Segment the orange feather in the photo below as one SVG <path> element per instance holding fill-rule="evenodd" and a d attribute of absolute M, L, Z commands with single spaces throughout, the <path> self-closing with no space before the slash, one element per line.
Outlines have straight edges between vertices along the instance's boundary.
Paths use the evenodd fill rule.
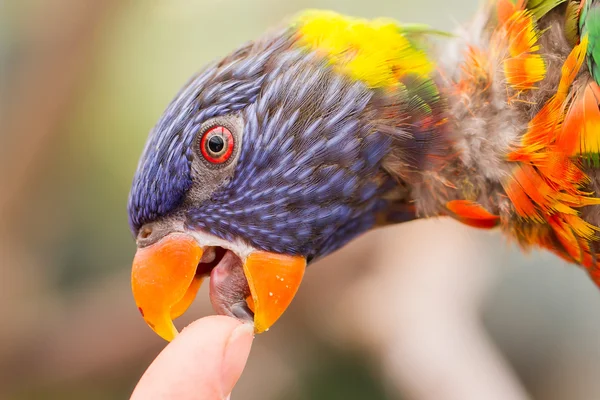
<path fill-rule="evenodd" d="M 591 81 L 576 94 L 567 114 L 561 130 L 559 142 L 562 149 L 568 154 L 572 156 L 579 154 L 590 157 L 597 160 L 597 156 L 600 151 L 600 87 L 593 81 Z"/>
<path fill-rule="evenodd" d="M 539 45 L 537 45 L 538 35 L 533 18 L 530 12 L 526 11 L 516 11 L 508 21 L 506 28 L 508 36 L 508 46 L 509 52 L 512 57 L 516 57 L 524 53 L 534 52 L 539 50 Z"/>
<path fill-rule="evenodd" d="M 474 227 L 486 229 L 492 228 L 498 225 L 500 217 L 491 213 L 477 203 L 467 200 L 454 200 L 446 203 L 446 207 L 453 213 L 454 213 L 457 219 L 466 224 Z"/>
<path fill-rule="evenodd" d="M 504 185 L 505 192 L 511 201 L 518 215 L 524 218 L 538 220 L 540 220 L 540 215 L 536 209 L 534 204 L 531 200 L 518 182 L 513 178 L 509 183 Z"/>
<path fill-rule="evenodd" d="M 580 154 L 596 154 L 600 153 L 600 111 L 599 107 L 600 93 L 600 89 L 595 81 L 592 81 L 586 86 L 582 101 L 582 105 L 584 117 L 583 132 L 581 133 L 580 150 Z"/>
<path fill-rule="evenodd" d="M 552 227 L 555 234 L 560 243 L 561 243 L 566 251 L 576 262 L 580 262 L 582 259 L 582 254 L 577 237 L 569 225 L 559 218 L 553 217 L 548 220 L 549 225 Z"/>
<path fill-rule="evenodd" d="M 530 12 L 522 9 L 522 4 L 518 3 L 514 5 L 499 4 L 499 13 L 512 13 L 506 18 L 502 18 L 503 22 L 494 34 L 494 46 L 500 49 L 508 49 L 508 55 L 503 62 L 505 76 L 509 85 L 518 91 L 531 90 L 537 82 L 544 79 L 546 72 L 545 62 L 540 54 L 533 54 L 539 50 L 538 39 L 539 34 L 536 28 L 533 16 Z"/>
<path fill-rule="evenodd" d="M 518 0 L 514 3 L 510 0 L 498 0 L 497 3 L 497 9 L 496 7 L 498 18 L 499 24 L 503 24 L 507 22 L 514 13 L 524 8 L 524 0 Z"/>
<path fill-rule="evenodd" d="M 504 70 L 507 81 L 514 89 L 522 91 L 534 88 L 536 83 L 544 79 L 546 70 L 544 61 L 539 54 L 522 54 L 515 57 L 509 58 L 504 61 Z"/>
<path fill-rule="evenodd" d="M 600 205 L 600 199 L 582 189 L 589 181 L 578 159 L 572 156 L 579 154 L 600 153 L 600 88 L 594 83 L 587 84 L 574 95 L 570 94 L 573 82 L 578 74 L 584 60 L 588 42 L 586 35 L 568 56 L 561 70 L 561 77 L 557 91 L 531 120 L 518 148 L 508 154 L 507 159 L 517 163 L 510 176 L 503 184 L 506 194 L 512 202 L 516 213 L 526 220 L 518 226 L 509 228 L 522 244 L 537 244 L 551 250 L 565 259 L 584 264 L 596 282 L 600 283 L 600 267 L 591 251 L 590 241 L 595 239 L 598 228 L 580 217 L 580 208 L 590 205 Z M 556 248 L 556 242 L 560 243 L 560 248 Z"/>

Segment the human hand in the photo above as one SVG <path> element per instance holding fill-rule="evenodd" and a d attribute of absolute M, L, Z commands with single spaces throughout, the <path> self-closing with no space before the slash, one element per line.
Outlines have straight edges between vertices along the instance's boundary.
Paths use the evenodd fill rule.
<path fill-rule="evenodd" d="M 146 371 L 138 383 L 130 400 L 219 400 L 228 399 L 235 384 L 239 378 L 247 361 L 253 339 L 253 326 L 241 323 L 235 319 L 223 316 L 213 316 L 203 318 L 189 325 L 160 353 Z"/>

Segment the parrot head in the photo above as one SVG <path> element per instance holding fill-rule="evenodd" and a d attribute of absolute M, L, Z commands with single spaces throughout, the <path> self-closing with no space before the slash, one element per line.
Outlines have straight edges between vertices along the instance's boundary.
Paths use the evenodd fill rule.
<path fill-rule="evenodd" d="M 138 247 L 133 263 L 132 286 L 135 301 L 146 322 L 163 338 L 170 340 L 178 333 L 172 321 L 190 306 L 203 279 L 210 276 L 210 300 L 216 312 L 254 323 L 256 333 L 266 331 L 284 312 L 299 288 L 307 263 L 333 252 L 358 235 L 380 224 L 404 218 L 393 206 L 408 199 L 406 182 L 433 151 L 436 124 L 442 117 L 438 91 L 430 76 L 432 66 L 424 52 L 398 24 L 386 20 L 364 21 L 326 12 L 307 12 L 288 25 L 246 45 L 200 72 L 182 89 L 151 132 L 134 177 L 128 205 L 130 225 Z"/>

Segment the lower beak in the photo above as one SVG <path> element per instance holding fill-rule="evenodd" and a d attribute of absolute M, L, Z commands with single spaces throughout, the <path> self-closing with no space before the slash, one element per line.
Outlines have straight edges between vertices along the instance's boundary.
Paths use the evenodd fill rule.
<path fill-rule="evenodd" d="M 138 249 L 133 261 L 132 276 L 132 290 L 137 306 L 148 325 L 160 336 L 170 342 L 178 333 L 172 321 L 184 313 L 193 301 L 204 277 L 196 272 L 204 251 L 193 236 L 183 233 L 173 233 L 164 237 L 152 245 Z M 302 256 L 290 256 L 260 251 L 256 251 L 249 254 L 243 261 L 243 270 L 251 295 L 247 300 L 248 306 L 254 313 L 254 327 L 256 333 L 264 332 L 272 326 L 288 307 L 297 291 L 303 276 L 307 261 Z"/>

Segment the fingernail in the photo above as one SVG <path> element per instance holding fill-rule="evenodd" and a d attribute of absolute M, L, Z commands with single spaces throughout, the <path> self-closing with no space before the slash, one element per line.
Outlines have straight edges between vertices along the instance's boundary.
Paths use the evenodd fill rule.
<path fill-rule="evenodd" d="M 224 355 L 221 374 L 222 394 L 229 394 L 228 398 L 240 376 L 246 363 L 250 350 L 254 335 L 254 330 L 251 324 L 244 323 L 235 328 L 232 332 L 225 347 Z"/>

